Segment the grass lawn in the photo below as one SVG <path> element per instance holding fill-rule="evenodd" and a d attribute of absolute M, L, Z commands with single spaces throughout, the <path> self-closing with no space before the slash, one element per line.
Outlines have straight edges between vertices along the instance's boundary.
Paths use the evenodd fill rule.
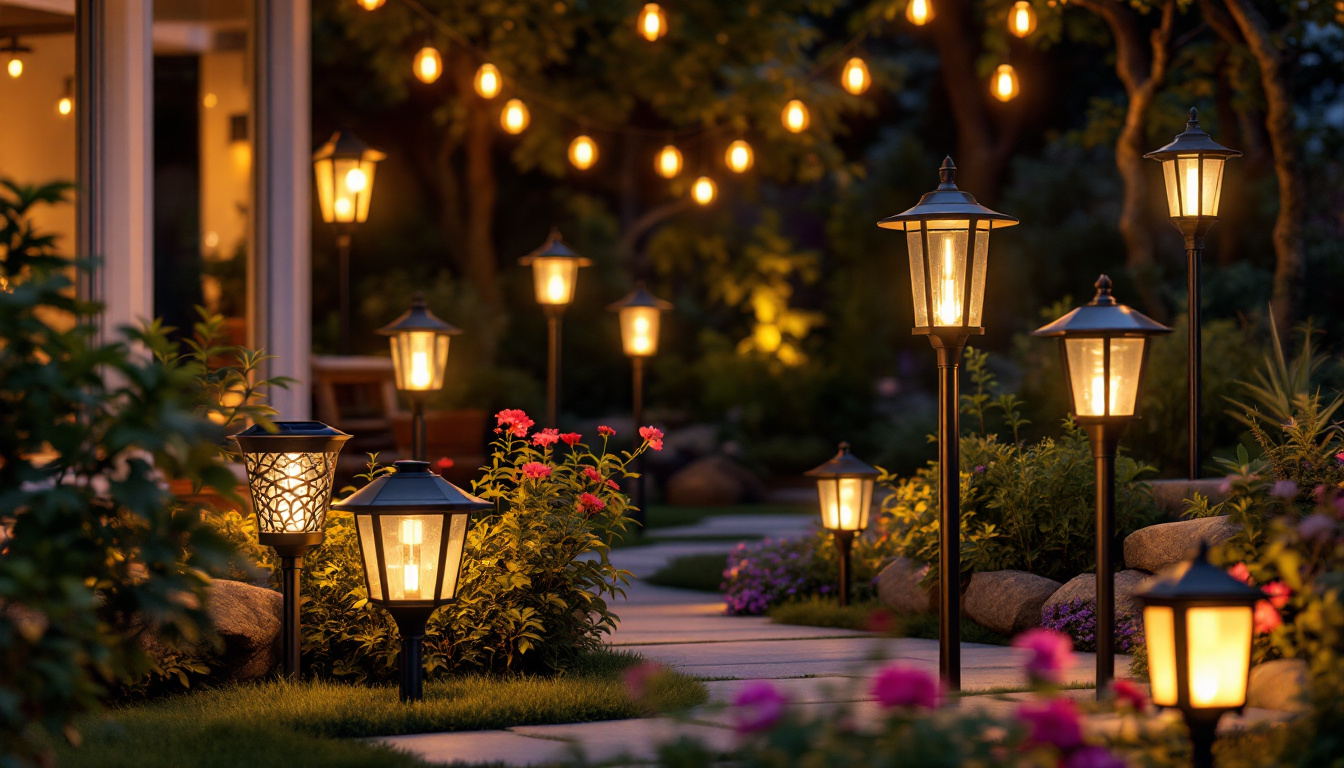
<path fill-rule="evenodd" d="M 620 673 L 641 660 L 632 654 L 604 652 L 586 658 L 579 668 L 559 677 L 506 678 L 474 676 L 425 683 L 425 701 L 410 706 L 399 704 L 395 685 L 371 687 L 319 682 L 291 683 L 276 681 L 208 689 L 117 709 L 79 723 L 83 744 L 78 748 L 63 746 L 56 751 L 61 768 L 217 768 L 277 768 L 369 766 L 420 766 L 418 760 L 352 738 L 410 733 L 491 729 L 520 725 L 596 721 L 640 716 L 640 708 L 628 698 Z M 659 693 L 659 700 L 682 708 L 702 703 L 708 698 L 704 685 L 694 678 L 669 674 Z"/>
<path fill-rule="evenodd" d="M 646 579 L 647 583 L 663 586 L 718 593 L 723 581 L 723 573 L 726 567 L 727 555 L 722 553 L 712 553 L 681 556 L 673 559 L 665 566 Z"/>
<path fill-rule="evenodd" d="M 887 612 L 877 601 L 840 606 L 837 601 L 813 597 L 808 599 L 782 604 L 771 609 L 769 613 L 772 622 L 782 624 L 866 630 L 882 623 L 874 620 L 874 614 Z M 938 620 L 936 615 L 890 616 L 891 632 L 899 637 L 938 639 Z M 1011 639 L 963 617 L 960 624 L 962 641 L 998 645 L 1008 645 Z"/>

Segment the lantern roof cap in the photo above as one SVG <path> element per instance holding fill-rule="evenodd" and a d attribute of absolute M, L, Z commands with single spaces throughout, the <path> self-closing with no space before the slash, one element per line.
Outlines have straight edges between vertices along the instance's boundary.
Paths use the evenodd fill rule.
<path fill-rule="evenodd" d="M 518 260 L 520 265 L 527 266 L 539 259 L 567 259 L 576 260 L 579 266 L 589 266 L 592 262 L 571 249 L 568 245 L 564 243 L 558 229 L 553 227 L 550 232 L 546 241 L 542 246 Z"/>
<path fill-rule="evenodd" d="M 256 424 L 231 438 L 244 453 L 326 453 L 339 451 L 344 442 L 350 439 L 350 435 L 318 421 L 275 421 L 271 423 L 275 430 L 268 429 L 260 424 Z"/>
<path fill-rule="evenodd" d="M 627 307 L 652 307 L 660 311 L 667 311 L 673 309 L 673 304 L 648 292 L 643 281 L 639 281 L 631 292 L 619 300 L 607 306 L 608 311 L 616 312 Z"/>
<path fill-rule="evenodd" d="M 1159 149 L 1145 155 L 1145 157 L 1160 161 L 1178 155 L 1197 154 L 1230 157 L 1238 157 L 1243 154 L 1239 151 L 1225 147 L 1217 143 L 1199 126 L 1197 109 L 1191 107 L 1186 130 L 1175 137 L 1173 141 Z"/>
<path fill-rule="evenodd" d="M 400 460 L 394 463 L 395 471 L 381 475 L 347 498 L 334 504 L 333 508 L 351 512 L 377 513 L 381 511 L 398 512 L 406 510 L 438 511 L 479 510 L 492 508 L 493 504 L 464 491 L 430 470 L 430 463 L 423 461 Z"/>
<path fill-rule="evenodd" d="M 1099 335 L 1150 336 L 1170 333 L 1172 329 L 1125 305 L 1117 303 L 1111 294 L 1111 279 L 1103 274 L 1096 282 L 1097 294 L 1089 304 L 1077 308 L 1060 318 L 1033 332 L 1034 336 L 1045 337 Z"/>
<path fill-rule="evenodd" d="M 879 227 L 904 230 L 906 222 L 919 222 L 929 220 L 989 220 L 992 227 L 1004 227 L 1016 225 L 1018 221 L 1015 217 L 992 210 L 978 203 L 973 195 L 958 188 L 954 180 L 956 168 L 952 158 L 946 157 L 939 169 L 941 183 L 934 191 L 924 194 L 916 205 L 906 211 L 886 218 L 878 222 Z"/>
<path fill-rule="evenodd" d="M 432 332 L 438 335 L 456 335 L 461 334 L 462 330 L 437 317 L 427 307 L 425 296 L 423 292 L 415 292 L 411 308 L 395 320 L 378 330 L 378 334 L 386 336 L 392 336 L 402 332 L 422 331 Z"/>
<path fill-rule="evenodd" d="M 378 162 L 386 159 L 386 154 L 371 147 L 351 131 L 343 128 L 334 132 L 329 140 L 318 148 L 312 157 L 314 161 L 330 159 L 354 159 Z"/>
<path fill-rule="evenodd" d="M 851 445 L 847 442 L 840 442 L 837 454 L 828 461 L 817 467 L 804 473 L 806 476 L 817 477 L 876 477 L 880 475 L 881 471 L 865 463 L 850 453 Z"/>
<path fill-rule="evenodd" d="M 1188 602 L 1217 602 L 1235 604 L 1252 604 L 1266 597 L 1260 589 L 1241 582 L 1207 560 L 1208 543 L 1202 541 L 1198 551 L 1193 559 L 1185 561 L 1175 566 L 1166 574 L 1157 578 L 1134 596 L 1145 604 L 1164 605 Z"/>

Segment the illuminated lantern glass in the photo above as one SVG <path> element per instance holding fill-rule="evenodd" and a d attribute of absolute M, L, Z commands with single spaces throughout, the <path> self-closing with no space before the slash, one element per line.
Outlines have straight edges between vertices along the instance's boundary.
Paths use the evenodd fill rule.
<path fill-rule="evenodd" d="M 578 269 L 590 265 L 591 261 L 571 250 L 562 240 L 559 232 L 553 229 L 546 242 L 540 249 L 522 258 L 519 263 L 533 268 L 535 294 L 538 303 L 545 306 L 563 307 L 571 303 L 574 293 Z"/>
<path fill-rule="evenodd" d="M 317 421 L 277 421 L 275 433 L 256 425 L 233 437 L 244 459 L 252 502 L 258 519 L 259 541 L 262 545 L 275 547 L 282 555 L 287 547 L 309 547 L 321 543 L 324 534 L 326 515 L 332 494 L 338 455 L 348 435 Z"/>
<path fill-rule="evenodd" d="M 807 129 L 810 124 L 810 115 L 804 103 L 796 98 L 787 103 L 781 114 L 782 123 L 787 130 L 793 133 L 799 133 Z"/>
<path fill-rule="evenodd" d="M 523 102 L 514 97 L 507 102 L 501 114 L 501 126 L 508 134 L 517 135 L 526 129 L 530 122 L 530 115 L 529 111 Z"/>
<path fill-rule="evenodd" d="M 638 17 L 639 34 L 650 42 L 656 41 L 667 33 L 667 22 L 665 14 L 660 5 L 656 3 L 646 3 Z"/>
<path fill-rule="evenodd" d="M 740 139 L 732 142 L 725 152 L 725 163 L 730 170 L 736 173 L 744 173 L 754 165 L 754 154 L 750 144 Z"/>
<path fill-rule="evenodd" d="M 955 167 L 950 157 L 945 159 L 940 169 L 941 184 L 935 191 L 925 194 L 917 205 L 904 212 L 880 221 L 878 226 L 903 231 L 907 234 L 916 334 L 929 334 L 934 328 L 963 328 L 967 334 L 983 334 L 981 326 L 990 231 L 1017 224 L 1017 219 L 981 206 L 973 196 L 958 189 L 954 181 Z"/>
<path fill-rule="evenodd" d="M 479 67 L 474 78 L 474 88 L 478 95 L 487 100 L 492 99 L 499 94 L 502 87 L 502 78 L 497 66 L 487 62 Z"/>
<path fill-rule="evenodd" d="M 414 58 L 413 72 L 418 79 L 428 85 L 438 80 L 442 73 L 442 61 L 439 52 L 431 46 L 425 46 L 418 51 Z"/>
<path fill-rule="evenodd" d="M 1240 156 L 1241 152 L 1218 145 L 1199 125 L 1197 111 L 1191 108 L 1186 130 L 1167 145 L 1145 156 L 1162 163 L 1169 215 L 1174 224 L 1184 232 L 1189 228 L 1200 234 L 1215 222 L 1219 212 L 1224 166 L 1227 159 Z"/>
<path fill-rule="evenodd" d="M 1008 28 L 1011 34 L 1019 38 L 1025 38 L 1034 32 L 1037 27 L 1037 15 L 1029 0 L 1019 0 L 1010 7 L 1008 18 Z"/>
<path fill-rule="evenodd" d="M 934 11 L 931 0 L 909 0 L 906 10 L 906 19 L 916 26 L 922 26 L 926 24 L 934 18 Z"/>
<path fill-rule="evenodd" d="M 423 294 L 416 294 L 411 309 L 377 332 L 389 338 L 397 390 L 410 393 L 442 390 L 451 336 L 460 334 L 461 330 L 443 321 L 428 310 Z"/>
<path fill-rule="evenodd" d="M 358 4 L 367 11 L 373 11 L 383 6 L 386 0 L 357 0 Z"/>
<path fill-rule="evenodd" d="M 580 170 L 587 170 L 594 165 L 598 157 L 598 147 L 592 138 L 586 135 L 580 135 L 573 140 L 569 146 L 568 155 L 570 161 L 574 167 Z"/>
<path fill-rule="evenodd" d="M 858 57 L 852 57 L 846 64 L 842 73 L 842 85 L 847 92 L 853 95 L 861 95 L 869 88 L 871 81 L 869 70 L 864 60 Z"/>
<path fill-rule="evenodd" d="M 1020 89 L 1019 80 L 1014 68 L 1009 64 L 1003 64 L 998 66 L 992 78 L 991 89 L 993 96 L 1003 102 L 1007 102 L 1018 96 Z"/>
<path fill-rule="evenodd" d="M 682 153 L 673 145 L 669 144 L 661 149 L 656 159 L 655 168 L 659 175 L 667 179 L 675 178 L 681 171 L 683 163 Z"/>
<path fill-rule="evenodd" d="M 703 206 L 708 205 L 715 199 L 717 192 L 717 187 L 714 181 L 708 176 L 701 176 L 694 183 L 691 190 L 692 198 L 699 204 Z"/>
<path fill-rule="evenodd" d="M 822 526 L 832 531 L 861 531 L 867 528 L 875 481 L 881 472 L 852 456 L 849 443 L 841 443 L 837 454 L 827 462 L 804 474 L 817 479 Z"/>
<path fill-rule="evenodd" d="M 377 163 L 386 158 L 386 154 L 370 148 L 360 139 L 348 131 L 338 131 L 314 154 L 313 159 L 320 211 L 325 223 L 361 223 L 367 220 Z"/>
<path fill-rule="evenodd" d="M 1075 310 L 1035 332 L 1035 336 L 1060 338 L 1067 386 L 1071 397 L 1075 421 L 1081 424 L 1100 423 L 1112 420 L 1127 420 L 1139 415 L 1139 395 L 1145 372 L 1149 340 L 1154 336 L 1170 333 L 1171 329 L 1124 305 L 1117 303 L 1111 295 L 1111 280 L 1104 275 L 1096 283 L 1097 293 L 1092 302 Z"/>
<path fill-rule="evenodd" d="M 609 306 L 608 311 L 618 312 L 624 353 L 631 357 L 647 357 L 656 354 L 658 349 L 661 313 L 672 309 L 672 304 L 649 293 L 641 281 L 631 293 Z"/>

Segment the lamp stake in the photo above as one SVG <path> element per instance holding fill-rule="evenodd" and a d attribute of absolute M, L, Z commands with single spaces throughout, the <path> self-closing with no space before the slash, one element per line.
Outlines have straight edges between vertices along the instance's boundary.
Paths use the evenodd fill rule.
<path fill-rule="evenodd" d="M 1124 422 L 1108 422 L 1086 425 L 1095 462 L 1095 530 L 1096 552 L 1096 676 L 1095 685 L 1097 700 L 1104 699 L 1114 675 L 1115 635 L 1115 621 L 1114 574 L 1111 555 L 1114 536 L 1115 460 L 1119 440 L 1125 426 Z"/>
<path fill-rule="evenodd" d="M 644 357 L 635 356 L 631 358 L 632 368 L 632 414 L 633 418 L 632 437 L 637 448 L 639 443 L 638 430 L 644 419 Z M 638 476 L 634 481 L 633 491 L 634 503 L 637 509 L 632 516 L 637 523 L 636 534 L 642 536 L 647 517 L 645 510 L 643 466 L 643 455 L 635 458 L 634 471 Z"/>
<path fill-rule="evenodd" d="M 282 634 L 285 678 L 297 682 L 301 676 L 300 587 L 300 575 L 303 564 L 303 556 L 281 556 L 283 609 Z"/>
<path fill-rule="evenodd" d="M 939 656 L 940 676 L 951 691 L 960 690 L 961 667 L 960 658 L 960 515 L 959 396 L 958 368 L 968 335 L 962 329 L 934 329 L 928 336 L 936 351 L 939 377 L 938 422 L 939 459 L 939 513 L 940 535 L 939 579 L 940 599 L 939 634 Z"/>
<path fill-rule="evenodd" d="M 561 321 L 563 308 L 556 306 L 547 306 L 546 311 L 548 334 L 547 408 L 546 421 L 550 427 L 558 427 L 559 389 L 561 358 Z"/>
<path fill-rule="evenodd" d="M 835 530 L 834 536 L 839 558 L 839 601 L 841 607 L 849 606 L 850 590 L 850 571 L 852 546 L 855 535 L 855 531 Z"/>
<path fill-rule="evenodd" d="M 351 307 L 350 284 L 350 264 L 351 234 L 347 231 L 337 231 L 336 240 L 338 252 L 338 271 L 339 327 L 338 348 L 339 354 L 346 355 L 351 354 L 351 326 L 350 317 Z"/>

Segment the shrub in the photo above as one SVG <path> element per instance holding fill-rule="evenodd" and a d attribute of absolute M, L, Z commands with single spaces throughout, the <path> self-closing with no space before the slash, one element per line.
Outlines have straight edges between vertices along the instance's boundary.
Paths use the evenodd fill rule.
<path fill-rule="evenodd" d="M 759 615 L 784 602 L 815 595 L 829 595 L 835 591 L 839 576 L 839 560 L 832 533 L 820 530 L 798 539 L 776 540 L 739 544 L 729 555 L 724 577 L 724 599 L 730 615 Z M 875 596 L 872 583 L 883 560 L 884 543 L 861 536 L 854 540 L 851 575 L 851 593 L 856 602 Z"/>

